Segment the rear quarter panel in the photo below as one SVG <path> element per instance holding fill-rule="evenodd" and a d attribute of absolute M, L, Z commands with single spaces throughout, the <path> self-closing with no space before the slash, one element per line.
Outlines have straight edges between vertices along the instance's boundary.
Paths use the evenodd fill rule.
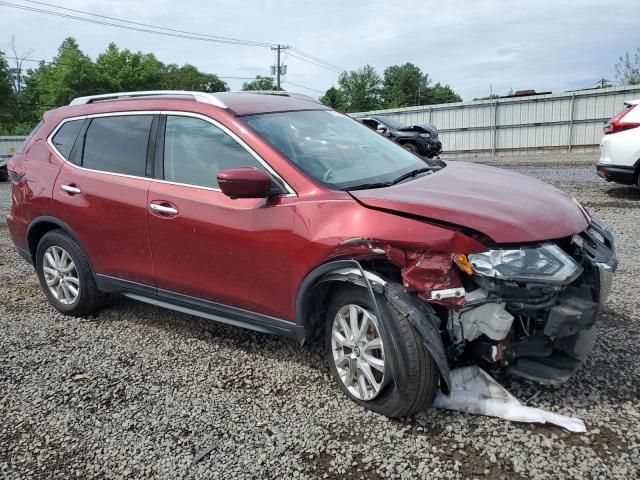
<path fill-rule="evenodd" d="M 52 200 L 52 193 L 54 184 L 61 167 L 61 162 L 53 153 L 45 140 L 58 122 L 54 121 L 42 127 L 36 134 L 23 153 L 15 155 L 10 161 L 7 168 L 18 173 L 24 173 L 24 176 L 20 182 L 12 184 L 12 201 L 11 210 L 7 220 L 12 239 L 16 246 L 24 250 L 28 250 L 27 234 L 28 228 L 33 219 L 40 216 L 52 215 L 53 211 Z"/>

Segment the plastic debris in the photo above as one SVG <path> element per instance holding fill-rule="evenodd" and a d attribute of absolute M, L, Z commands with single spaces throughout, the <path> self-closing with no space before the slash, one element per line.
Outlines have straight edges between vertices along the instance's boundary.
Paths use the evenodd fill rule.
<path fill-rule="evenodd" d="M 434 399 L 433 407 L 501 418 L 508 420 L 531 423 L 551 423 L 572 432 L 585 433 L 586 429 L 584 422 L 580 419 L 550 412 L 537 408 L 529 407 L 524 405 L 484 371 L 477 366 L 470 366 L 451 370 L 451 393 L 448 397 L 439 391 Z"/>

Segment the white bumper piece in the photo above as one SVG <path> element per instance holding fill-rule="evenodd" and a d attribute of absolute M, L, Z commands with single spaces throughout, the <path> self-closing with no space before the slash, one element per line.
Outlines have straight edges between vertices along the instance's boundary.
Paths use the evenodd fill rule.
<path fill-rule="evenodd" d="M 452 390 L 451 395 L 447 396 L 439 391 L 434 399 L 433 407 L 502 418 L 508 420 L 531 423 L 549 423 L 554 424 L 572 432 L 585 433 L 586 429 L 584 422 L 577 418 L 570 417 L 523 405 L 503 387 L 484 371 L 475 365 L 451 370 Z"/>

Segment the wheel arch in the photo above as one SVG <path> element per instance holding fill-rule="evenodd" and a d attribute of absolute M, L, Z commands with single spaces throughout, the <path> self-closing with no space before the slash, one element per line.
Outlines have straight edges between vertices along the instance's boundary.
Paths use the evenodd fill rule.
<path fill-rule="evenodd" d="M 64 222 L 54 217 L 48 216 L 41 216 L 35 218 L 28 227 L 27 234 L 27 242 L 31 259 L 34 266 L 36 265 L 36 254 L 39 242 L 46 233 L 55 230 L 60 230 L 71 237 L 82 249 L 86 253 L 88 252 L 76 233 Z M 95 280 L 95 272 L 91 260 L 87 255 L 90 269 Z"/>
<path fill-rule="evenodd" d="M 372 296 L 374 291 L 384 296 L 400 313 L 406 317 L 422 338 L 424 345 L 435 361 L 441 376 L 441 390 L 447 394 L 451 391 L 451 378 L 446 351 L 437 325 L 438 319 L 431 307 L 408 293 L 401 284 L 386 281 L 376 273 L 364 269 L 355 258 L 328 262 L 317 267 L 306 276 L 299 289 L 296 301 L 296 323 L 303 335 L 300 339 L 301 343 L 312 342 L 318 339 L 318 332 L 322 332 L 323 321 L 322 316 L 323 306 L 333 290 L 346 282 L 367 288 Z"/>
<path fill-rule="evenodd" d="M 320 265 L 313 270 L 305 277 L 300 286 L 297 293 L 295 310 L 296 314 L 296 323 L 304 333 L 304 337 L 300 339 L 302 343 L 311 343 L 317 340 L 318 330 L 322 320 L 319 317 L 322 312 L 322 305 L 339 283 L 338 279 L 328 280 L 329 276 L 338 274 L 341 270 L 358 268 L 355 260 L 346 259 L 331 261 Z"/>

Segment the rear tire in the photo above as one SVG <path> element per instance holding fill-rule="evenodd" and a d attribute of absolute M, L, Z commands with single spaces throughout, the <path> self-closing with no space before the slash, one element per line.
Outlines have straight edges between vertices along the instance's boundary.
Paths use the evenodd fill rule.
<path fill-rule="evenodd" d="M 404 316 L 397 311 L 381 296 L 375 297 L 383 317 L 377 320 L 368 290 L 357 286 L 348 286 L 336 291 L 331 300 L 327 313 L 325 329 L 325 343 L 326 355 L 333 376 L 340 389 L 351 399 L 362 406 L 377 413 L 390 417 L 410 416 L 428 407 L 431 403 L 438 387 L 439 373 L 435 363 L 425 347 L 419 334 Z M 362 331 L 366 322 L 367 328 L 363 339 L 358 340 L 356 334 L 349 336 L 349 332 Z M 376 330 L 383 346 L 377 350 L 367 345 L 378 345 Z M 352 311 L 356 312 L 355 326 L 351 328 Z M 370 372 L 374 373 L 372 382 L 366 379 L 371 377 Z M 367 314 L 370 318 L 365 322 Z"/>
<path fill-rule="evenodd" d="M 35 261 L 36 271 L 42 288 L 49 301 L 57 310 L 66 315 L 83 317 L 91 314 L 100 308 L 104 303 L 106 296 L 98 290 L 88 257 L 75 240 L 65 233 L 59 230 L 54 230 L 45 234 L 38 243 Z"/>

